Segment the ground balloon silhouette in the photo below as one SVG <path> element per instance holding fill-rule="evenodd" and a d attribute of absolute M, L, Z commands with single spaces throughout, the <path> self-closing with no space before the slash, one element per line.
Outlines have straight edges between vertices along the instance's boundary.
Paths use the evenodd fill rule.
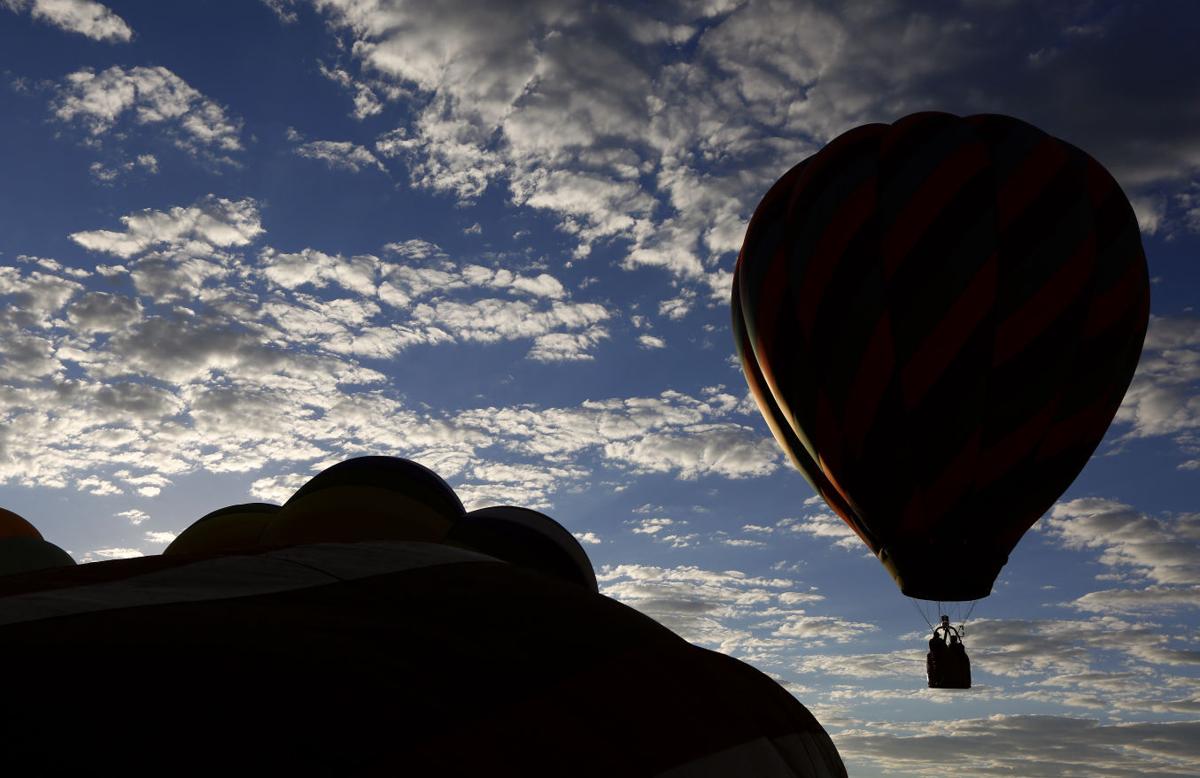
<path fill-rule="evenodd" d="M 0 508 L 0 576 L 9 575 L 65 566 L 75 566 L 75 560 L 65 551 L 53 543 L 46 541 L 39 530 L 29 521 L 11 510 Z"/>
<path fill-rule="evenodd" d="M 134 752 L 161 770 L 326 774 L 650 776 L 731 775 L 846 776 L 836 748 L 819 723 L 794 697 L 770 678 L 735 659 L 691 645 L 644 615 L 572 582 L 452 545 L 408 540 L 310 544 L 208 557 L 180 554 L 101 562 L 0 580 L 0 652 L 15 672 L 5 679 L 6 759 L 15 764 L 33 757 L 48 774 L 94 765 L 95 753 Z M 119 679 L 144 682 L 79 700 L 77 692 Z"/>
<path fill-rule="evenodd" d="M 280 510 L 280 506 L 266 503 L 247 503 L 227 506 L 210 512 L 193 523 L 165 548 L 163 555 L 206 553 L 225 553 L 253 549 L 262 546 L 262 536 L 266 528 Z"/>
<path fill-rule="evenodd" d="M 448 484 L 433 471 L 414 461 L 391 456 L 364 456 L 343 461 L 322 471 L 298 489 L 264 530 L 262 540 L 265 545 L 279 546 L 320 541 L 347 541 L 392 539 L 438 542 L 444 539 L 450 528 L 465 512 L 460 500 Z"/>

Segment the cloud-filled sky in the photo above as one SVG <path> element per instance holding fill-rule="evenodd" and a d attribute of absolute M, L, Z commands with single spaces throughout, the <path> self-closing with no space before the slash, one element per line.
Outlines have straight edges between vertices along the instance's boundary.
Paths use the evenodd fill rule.
<path fill-rule="evenodd" d="M 799 2 L 523 3 L 284 0 L 160 3 L 147 0 L 0 0 L 0 504 L 24 515 L 80 561 L 156 553 L 195 518 L 226 503 L 283 500 L 310 475 L 345 457 L 375 452 L 415 458 L 447 478 L 470 508 L 503 502 L 542 509 L 574 531 L 592 556 L 604 592 L 652 616 L 694 642 L 744 658 L 778 679 L 823 720 L 854 775 L 928 775 L 951 763 L 966 775 L 1195 775 L 1200 769 L 1200 295 L 1200 9 L 1188 2 Z M 778 176 L 843 131 L 921 110 L 1012 113 L 1086 150 L 1111 170 L 1136 208 L 1152 279 L 1152 318 L 1141 362 L 1118 418 L 1082 475 L 1027 536 L 967 627 L 977 688 L 963 695 L 924 689 L 924 618 L 778 452 L 734 362 L 728 298 L 732 267 L 753 206 Z"/>

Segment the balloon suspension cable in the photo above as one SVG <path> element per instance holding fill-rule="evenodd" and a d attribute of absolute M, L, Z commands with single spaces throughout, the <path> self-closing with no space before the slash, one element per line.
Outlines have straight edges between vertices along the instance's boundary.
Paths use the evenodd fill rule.
<path fill-rule="evenodd" d="M 978 599 L 972 601 L 966 613 L 961 620 L 960 630 L 965 636 L 965 624 L 970 618 L 975 608 L 979 601 Z"/>
<path fill-rule="evenodd" d="M 929 619 L 924 610 L 920 606 L 916 598 L 908 597 L 910 602 L 918 613 L 927 624 L 931 631 L 935 629 L 934 625 Z"/>

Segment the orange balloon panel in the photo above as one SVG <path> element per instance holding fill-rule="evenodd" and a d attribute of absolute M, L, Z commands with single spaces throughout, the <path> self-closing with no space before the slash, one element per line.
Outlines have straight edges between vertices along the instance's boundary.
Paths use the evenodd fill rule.
<path fill-rule="evenodd" d="M 13 537 L 27 537 L 42 540 L 43 536 L 31 523 L 19 515 L 6 509 L 0 508 L 0 538 Z"/>

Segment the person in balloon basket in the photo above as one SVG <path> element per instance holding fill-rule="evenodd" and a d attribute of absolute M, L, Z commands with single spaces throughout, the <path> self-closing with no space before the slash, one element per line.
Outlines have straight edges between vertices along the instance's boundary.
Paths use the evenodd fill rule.
<path fill-rule="evenodd" d="M 928 684 L 930 688 L 971 688 L 969 659 L 965 651 L 965 647 L 957 630 L 949 624 L 948 616 L 943 615 L 941 623 L 935 630 L 929 641 L 929 652 L 927 656 L 927 666 Z"/>

